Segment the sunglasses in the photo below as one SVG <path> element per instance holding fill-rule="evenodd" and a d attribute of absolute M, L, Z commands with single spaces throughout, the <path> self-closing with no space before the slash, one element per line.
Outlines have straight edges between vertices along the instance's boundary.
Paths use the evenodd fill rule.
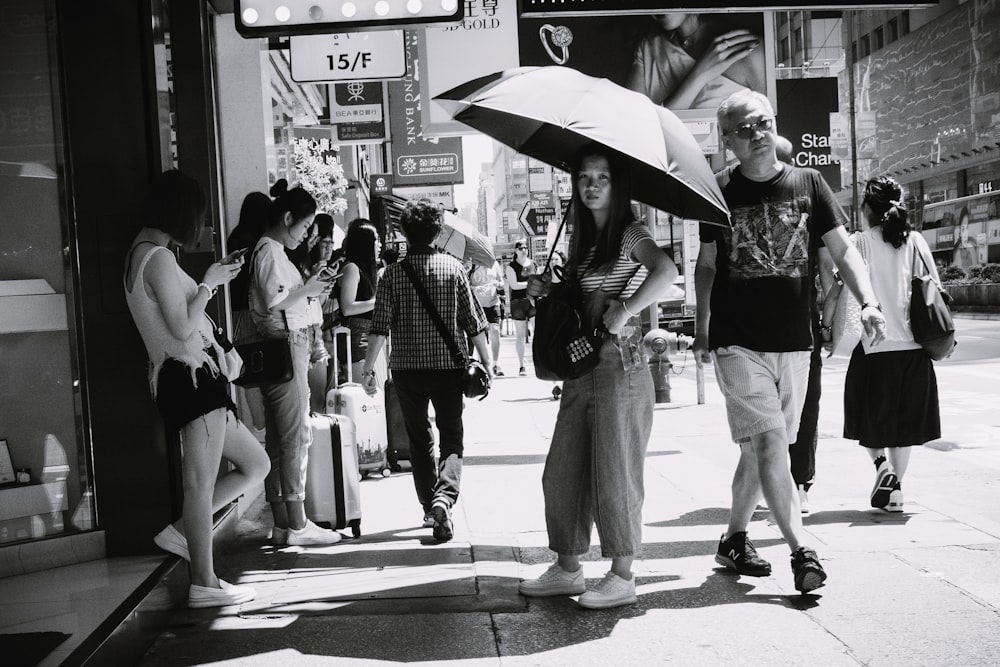
<path fill-rule="evenodd" d="M 753 123 L 747 123 L 739 125 L 735 129 L 722 133 L 725 135 L 735 135 L 739 138 L 745 140 L 753 138 L 757 132 L 766 133 L 770 131 L 773 127 L 775 118 L 771 117 L 765 117 Z"/>

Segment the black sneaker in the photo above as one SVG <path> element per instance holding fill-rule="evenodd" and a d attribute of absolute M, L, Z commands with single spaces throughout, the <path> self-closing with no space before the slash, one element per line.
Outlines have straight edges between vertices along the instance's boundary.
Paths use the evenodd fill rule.
<path fill-rule="evenodd" d="M 872 490 L 870 497 L 871 507 L 880 509 L 886 508 L 890 501 L 890 496 L 898 479 L 896 475 L 891 470 L 887 462 L 883 461 L 877 469 L 875 484 Z"/>
<path fill-rule="evenodd" d="M 435 505 L 432 509 L 432 513 L 434 520 L 434 525 L 432 530 L 432 534 L 435 539 L 442 542 L 449 541 L 453 538 L 453 525 L 451 520 L 449 511 L 445 508 L 439 505 Z"/>
<path fill-rule="evenodd" d="M 793 572 L 795 589 L 803 593 L 807 593 L 824 585 L 827 575 L 821 565 L 815 551 L 807 547 L 800 547 L 791 554 L 791 567 Z"/>
<path fill-rule="evenodd" d="M 717 563 L 744 575 L 760 577 L 771 575 L 771 564 L 760 557 L 744 530 L 733 534 L 728 540 L 723 533 L 715 559 Z"/>

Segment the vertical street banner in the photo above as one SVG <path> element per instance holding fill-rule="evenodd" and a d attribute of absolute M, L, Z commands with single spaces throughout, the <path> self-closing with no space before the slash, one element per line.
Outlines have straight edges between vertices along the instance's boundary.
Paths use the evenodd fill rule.
<path fill-rule="evenodd" d="M 425 136 L 422 128 L 420 82 L 423 74 L 418 55 L 420 32 L 407 30 L 405 34 L 405 45 L 406 75 L 401 79 L 388 82 L 392 167 L 395 186 L 406 186 L 463 183 L 462 145 L 460 137 L 433 137 Z"/>
<path fill-rule="evenodd" d="M 838 83 L 835 77 L 780 79 L 776 82 L 777 104 L 776 108 L 778 133 L 792 142 L 792 164 L 801 167 L 811 167 L 818 170 L 832 189 L 837 192 L 841 187 L 841 175 L 840 160 L 831 150 L 831 131 L 830 115 L 838 111 Z"/>
<path fill-rule="evenodd" d="M 341 144 L 364 143 L 378 143 L 386 140 L 387 136 L 384 105 L 384 84 L 380 82 L 351 81 L 344 83 L 336 83 L 328 85 L 329 97 L 330 120 L 334 125 L 336 142 Z"/>

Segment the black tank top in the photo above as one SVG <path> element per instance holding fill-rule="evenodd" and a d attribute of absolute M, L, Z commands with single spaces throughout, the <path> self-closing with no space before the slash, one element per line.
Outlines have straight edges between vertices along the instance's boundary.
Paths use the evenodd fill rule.
<path fill-rule="evenodd" d="M 519 263 L 515 260 L 511 261 L 509 265 L 514 271 L 518 282 L 525 282 L 527 276 L 535 274 L 531 264 L 524 266 Z M 511 299 L 520 299 L 527 298 L 527 288 L 520 289 L 511 289 Z"/>

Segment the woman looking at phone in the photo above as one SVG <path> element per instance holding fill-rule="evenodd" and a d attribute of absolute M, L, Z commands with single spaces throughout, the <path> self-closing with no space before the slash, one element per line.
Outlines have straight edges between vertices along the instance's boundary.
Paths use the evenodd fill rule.
<path fill-rule="evenodd" d="M 311 345 L 310 324 L 314 321 L 310 310 L 319 308 L 319 300 L 331 287 L 319 272 L 306 279 L 285 253 L 285 249 L 295 249 L 302 243 L 315 215 L 316 203 L 310 194 L 300 187 L 278 193 L 269 210 L 269 226 L 255 248 L 251 263 L 250 309 L 252 318 L 260 334 L 268 338 L 287 338 L 291 353 L 293 376 L 286 382 L 261 386 L 264 398 L 266 430 L 265 447 L 271 461 L 271 471 L 265 480 L 265 497 L 271 508 L 274 524 L 271 541 L 278 545 L 306 546 L 334 544 L 342 539 L 339 533 L 321 528 L 306 518 L 304 506 L 307 457 L 312 438 L 308 417 L 310 395 L 308 377 Z"/>
<path fill-rule="evenodd" d="M 338 294 L 341 323 L 351 329 L 351 340 L 352 376 L 359 379 L 368 348 L 368 338 L 374 313 L 378 263 L 381 245 L 377 230 L 368 220 L 360 219 L 350 223 L 343 244 L 343 252 L 346 260 L 342 268 L 343 273 L 338 283 Z M 338 379 L 345 382 L 344 369 L 338 369 Z M 341 366 L 345 364 L 344 354 L 339 354 Z"/>
<path fill-rule="evenodd" d="M 268 472 L 269 461 L 256 440 L 235 415 L 229 384 L 222 372 L 223 354 L 215 340 L 212 323 L 205 315 L 206 305 L 219 287 L 230 282 L 241 271 L 243 260 L 233 255 L 210 265 L 198 284 L 178 264 L 172 248 L 193 244 L 204 224 L 207 199 L 200 183 L 173 169 L 158 176 L 147 198 L 142 225 L 127 256 L 124 285 L 128 307 L 145 345 L 150 361 L 150 389 L 167 428 L 179 431 L 182 450 L 183 508 L 181 520 L 167 526 L 153 538 L 158 547 L 190 562 L 189 607 L 213 607 L 245 603 L 256 597 L 253 588 L 229 585 L 215 574 L 212 544 L 212 515 L 257 485 Z M 222 457 L 236 465 L 234 470 L 219 474 Z"/>

